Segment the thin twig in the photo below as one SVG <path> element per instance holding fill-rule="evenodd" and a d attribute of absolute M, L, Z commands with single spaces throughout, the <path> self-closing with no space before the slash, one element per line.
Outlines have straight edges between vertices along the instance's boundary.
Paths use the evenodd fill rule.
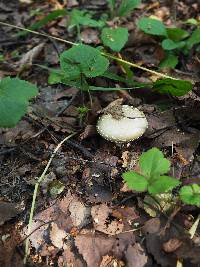
<path fill-rule="evenodd" d="M 159 77 L 172 79 L 176 80 L 176 78 L 166 75 L 162 73 L 160 73 L 138 65 L 134 63 L 124 60 L 107 53 L 101 52 L 101 54 L 109 58 L 116 60 L 116 61 L 121 62 L 125 64 L 133 67 L 136 68 L 140 69 L 146 72 L 148 72 L 155 75 Z M 11 24 L 3 22 L 0 21 L 0 24 L 6 26 L 14 28 L 32 33 L 38 35 L 43 36 L 49 38 L 55 39 L 55 40 L 59 41 L 72 45 L 80 45 L 78 44 L 61 38 L 44 33 L 39 32 L 35 31 L 25 28 L 21 27 Z"/>

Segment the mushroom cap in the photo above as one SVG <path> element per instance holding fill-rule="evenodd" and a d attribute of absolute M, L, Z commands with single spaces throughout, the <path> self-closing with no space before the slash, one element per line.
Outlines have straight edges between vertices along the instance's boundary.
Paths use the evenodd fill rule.
<path fill-rule="evenodd" d="M 143 112 L 142 112 L 138 109 L 131 106 L 126 105 L 122 105 L 122 118 L 118 119 L 112 118 L 114 117 L 110 114 L 105 114 L 101 116 L 100 117 L 97 123 L 97 130 L 100 135 L 106 139 L 113 142 L 127 142 L 132 141 L 138 138 L 143 135 L 148 126 L 148 123 L 146 118 Z"/>

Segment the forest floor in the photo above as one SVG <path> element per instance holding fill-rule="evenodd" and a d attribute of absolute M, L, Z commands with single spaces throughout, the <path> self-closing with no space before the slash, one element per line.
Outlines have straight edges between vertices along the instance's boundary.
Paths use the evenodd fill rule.
<path fill-rule="evenodd" d="M 0 130 L 0 267 L 24 267 L 24 245 L 34 189 L 37 179 L 42 173 L 58 143 L 71 133 L 77 133 L 64 143 L 54 157 L 40 186 L 37 197 L 30 237 L 30 253 L 26 266 L 44 266 L 104 267 L 108 266 L 149 267 L 153 266 L 170 267 L 177 266 L 178 259 L 186 267 L 200 266 L 200 228 L 196 230 L 195 239 L 191 240 L 187 233 L 198 216 L 199 210 L 195 205 L 176 205 L 170 213 L 148 207 L 144 203 L 145 194 L 132 191 L 125 186 L 122 177 L 124 171 L 138 169 L 138 157 L 145 151 L 153 147 L 159 148 L 171 162 L 170 174 L 182 181 L 184 185 L 195 183 L 200 184 L 200 151 L 199 147 L 200 127 L 200 50 L 191 49 L 188 55 L 180 53 L 178 65 L 174 68 L 163 69 L 167 74 L 193 83 L 193 91 L 181 97 L 155 93 L 147 88 L 130 90 L 83 92 L 73 87 L 48 83 L 49 72 L 40 65 L 52 68 L 59 68 L 59 54 L 70 48 L 69 44 L 47 37 L 30 33 L 24 36 L 16 36 L 20 31 L 12 27 L 0 25 L 0 78 L 17 76 L 37 85 L 40 92 L 29 107 L 28 112 L 14 128 Z M 200 7 L 197 1 L 151 1 L 144 1 L 131 13 L 116 23 L 121 26 L 126 27 L 129 31 L 129 38 L 120 55 L 127 60 L 156 71 L 164 53 L 158 41 L 154 38 L 141 32 L 136 26 L 137 20 L 143 16 L 156 16 L 168 26 L 176 26 L 189 19 L 194 18 L 200 23 Z M 113 101 L 123 97 L 124 103 L 139 107 L 145 114 L 149 124 L 148 129 L 142 137 L 135 141 L 121 145 L 103 139 L 96 131 L 95 127 L 100 111 Z M 71 0 L 67 1 L 50 0 L 36 1 L 4 1 L 0 2 L 0 21 L 23 27 L 29 27 L 56 9 L 65 9 L 70 12 L 74 9 L 92 11 L 99 17 L 108 13 L 108 6 L 106 0 L 82 1 Z M 75 29 L 68 30 L 69 15 L 56 18 L 40 28 L 36 31 L 77 43 L 80 37 L 83 43 L 94 46 L 101 45 L 99 29 L 81 25 L 79 37 Z M 108 87 L 125 87 L 122 82 L 109 80 L 98 76 L 92 80 L 93 85 Z M 157 76 L 137 69 L 132 69 L 136 82 L 154 81 Z M 123 67 L 113 61 L 110 68 L 123 74 Z M 110 19 L 106 23 L 111 26 L 117 22 Z M 195 26 L 184 25 L 189 31 Z"/>

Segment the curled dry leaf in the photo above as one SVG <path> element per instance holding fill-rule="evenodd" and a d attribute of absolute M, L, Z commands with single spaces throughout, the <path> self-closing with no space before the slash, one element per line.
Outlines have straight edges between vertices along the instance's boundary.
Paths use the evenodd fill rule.
<path fill-rule="evenodd" d="M 22 71 L 25 67 L 29 66 L 30 67 L 35 59 L 38 57 L 43 48 L 45 44 L 46 43 L 40 43 L 40 44 L 34 47 L 25 54 L 23 56 L 19 62 L 17 64 L 19 68 L 19 71 Z"/>
<path fill-rule="evenodd" d="M 173 252 L 181 246 L 183 242 L 181 240 L 174 238 L 171 239 L 167 241 L 168 242 L 163 243 L 163 250 L 168 253 L 169 253 Z"/>

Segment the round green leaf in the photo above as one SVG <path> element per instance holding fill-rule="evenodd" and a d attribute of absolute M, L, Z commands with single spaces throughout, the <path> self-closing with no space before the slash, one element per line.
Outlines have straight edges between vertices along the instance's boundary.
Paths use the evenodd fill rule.
<path fill-rule="evenodd" d="M 189 36 L 189 33 L 186 31 L 180 28 L 167 28 L 167 32 L 169 39 L 172 39 L 174 41 L 179 41 Z"/>
<path fill-rule="evenodd" d="M 143 192 L 147 190 L 147 187 L 148 183 L 145 177 L 133 171 L 128 171 L 130 172 L 126 172 L 122 174 L 123 179 L 127 184 L 128 188 L 139 192 Z"/>
<path fill-rule="evenodd" d="M 176 55 L 169 53 L 171 54 L 167 54 L 165 58 L 160 62 L 159 67 L 162 68 L 175 68 L 178 63 L 178 57 Z"/>
<path fill-rule="evenodd" d="M 195 45 L 200 43 L 200 28 L 197 28 L 197 29 L 193 31 L 192 36 L 191 34 L 190 38 L 187 39 L 187 45 L 188 49 L 190 49 Z"/>
<path fill-rule="evenodd" d="M 89 78 L 94 77 L 101 75 L 107 70 L 109 63 L 109 61 L 103 56 L 101 54 L 99 50 L 90 46 L 81 44 L 81 45 L 74 46 L 61 54 L 60 58 L 60 62 L 61 68 L 64 72 L 66 77 L 70 80 L 74 80 L 78 78 L 83 74 L 87 77 Z"/>
<path fill-rule="evenodd" d="M 145 18 L 141 18 L 138 22 L 138 27 L 143 31 L 148 34 L 156 35 L 161 36 L 166 36 L 167 38 L 167 33 L 165 25 L 159 20 L 150 18 L 143 17 Z"/>
<path fill-rule="evenodd" d="M 18 79 L 19 78 L 12 78 L 8 77 L 3 79 L 0 82 L 0 127 L 14 127 L 21 118 L 26 112 L 28 104 L 29 104 L 29 100 L 38 94 L 38 90 L 36 86 L 26 81 Z"/>
<path fill-rule="evenodd" d="M 178 180 L 175 178 L 168 176 L 159 176 L 155 178 L 157 179 L 150 179 L 153 181 L 149 181 L 148 190 L 149 193 L 153 195 L 159 194 L 171 191 L 174 188 L 180 184 Z"/>
<path fill-rule="evenodd" d="M 165 50 L 172 50 L 176 49 L 181 48 L 185 45 L 185 42 L 184 41 L 178 42 L 174 42 L 174 41 L 170 39 L 166 39 L 162 41 L 162 48 Z"/>
<path fill-rule="evenodd" d="M 119 52 L 124 46 L 128 39 L 128 32 L 127 28 L 124 28 L 121 27 L 117 28 L 105 28 L 102 30 L 101 37 L 102 40 L 104 45 L 109 47 L 114 51 Z"/>
<path fill-rule="evenodd" d="M 180 194 L 180 198 L 183 202 L 187 204 L 200 206 L 200 186 L 196 184 L 191 184 L 193 185 L 184 186 L 181 188 L 179 194 Z"/>

